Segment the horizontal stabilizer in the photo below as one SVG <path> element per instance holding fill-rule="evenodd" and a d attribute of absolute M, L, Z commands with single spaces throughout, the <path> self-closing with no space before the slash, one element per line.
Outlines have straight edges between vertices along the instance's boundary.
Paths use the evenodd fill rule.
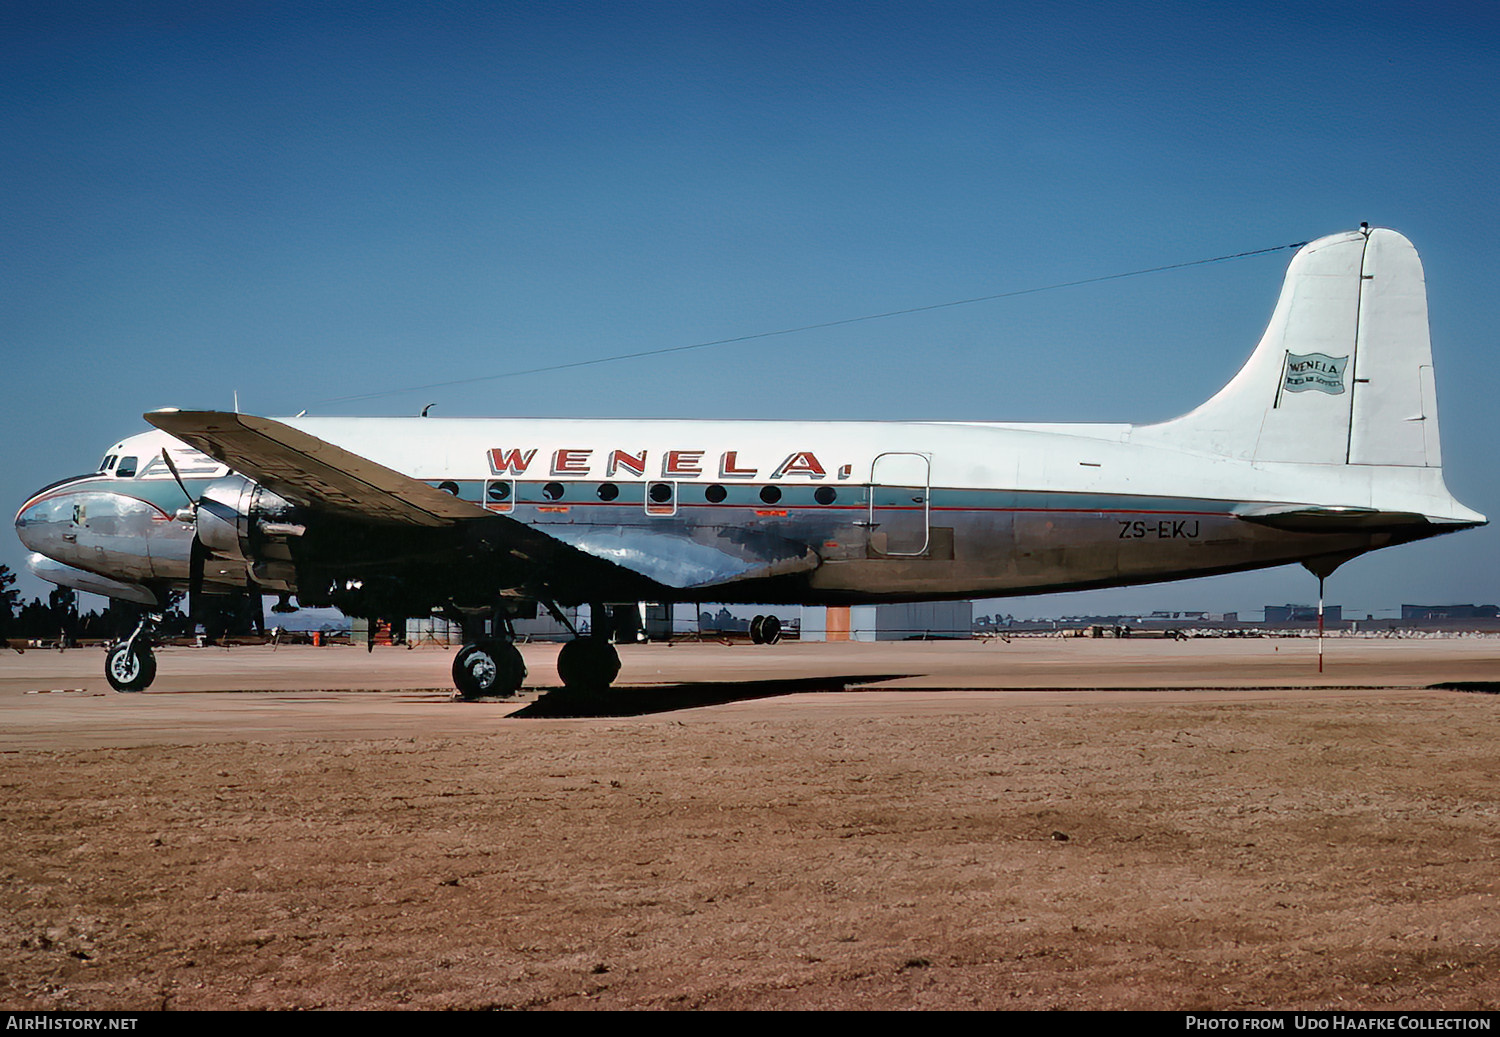
<path fill-rule="evenodd" d="M 1236 513 L 1238 518 L 1274 529 L 1296 532 L 1321 533 L 1354 533 L 1405 532 L 1434 524 L 1425 516 L 1415 513 L 1382 511 L 1371 509 L 1346 507 L 1282 506 L 1270 506 Z"/>

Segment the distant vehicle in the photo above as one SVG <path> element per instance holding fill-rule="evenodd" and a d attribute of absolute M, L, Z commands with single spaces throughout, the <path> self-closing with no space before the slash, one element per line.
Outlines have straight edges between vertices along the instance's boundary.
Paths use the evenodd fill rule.
<path fill-rule="evenodd" d="M 1486 523 L 1451 496 L 1443 481 L 1423 270 L 1412 244 L 1392 230 L 1362 228 L 1313 241 L 1294 255 L 1265 337 L 1229 385 L 1188 415 L 1156 425 L 959 422 L 865 422 L 257 417 L 247 414 L 167 409 L 144 415 L 157 428 L 113 445 L 96 473 L 51 484 L 23 504 L 15 522 L 40 577 L 159 609 L 168 590 L 274 592 L 362 617 L 444 614 L 464 622 L 467 642 L 454 661 L 453 680 L 466 697 L 516 692 L 526 672 L 510 635 L 512 618 L 591 603 L 592 629 L 564 646 L 557 665 L 565 686 L 608 687 L 620 660 L 609 640 L 606 603 L 647 601 L 832 605 L 999 596 L 1163 581 L 1299 562 L 1321 576 L 1363 552 Z M 116 689 L 144 689 L 155 674 L 150 618 L 109 653 L 105 670 Z"/>

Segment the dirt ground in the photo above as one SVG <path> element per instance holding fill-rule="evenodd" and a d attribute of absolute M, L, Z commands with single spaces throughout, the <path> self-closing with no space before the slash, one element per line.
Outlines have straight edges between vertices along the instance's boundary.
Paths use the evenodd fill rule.
<path fill-rule="evenodd" d="M 0 1006 L 7 1009 L 378 1008 L 1320 1008 L 1485 1009 L 1499 1003 L 1500 696 L 1429 688 L 1430 684 L 1500 679 L 1500 640 L 1329 642 L 1329 667 L 1320 679 L 1307 642 L 1165 642 L 631 647 L 622 687 L 599 709 L 528 691 L 523 711 L 584 714 L 565 719 L 515 717 L 518 704 L 449 702 L 446 650 L 164 650 L 158 685 L 142 696 L 106 692 L 98 650 L 0 655 Z M 526 647 L 535 682 L 552 681 L 553 646 Z"/>

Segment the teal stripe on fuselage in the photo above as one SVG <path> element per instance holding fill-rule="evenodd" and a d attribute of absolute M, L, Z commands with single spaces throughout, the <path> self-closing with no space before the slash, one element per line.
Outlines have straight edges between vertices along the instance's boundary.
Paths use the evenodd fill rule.
<path fill-rule="evenodd" d="M 1231 513 L 1242 502 L 1110 494 L 936 487 L 928 490 L 930 511 L 978 511 L 1222 515 Z M 812 510 L 866 509 L 868 485 L 856 483 L 717 483 L 680 481 L 676 483 L 677 507 L 769 508 L 806 508 Z M 516 480 L 513 506 L 643 507 L 648 486 L 657 481 L 570 481 L 558 480 Z M 920 510 L 923 504 L 911 501 L 912 495 L 922 495 L 923 487 L 878 486 L 876 506 Z M 455 481 L 461 499 L 482 504 L 485 481 L 474 480 Z M 832 489 L 835 497 L 825 503 L 814 498 L 819 489 Z M 599 496 L 600 486 L 613 486 L 618 494 L 607 501 Z M 706 495 L 713 486 L 725 492 L 722 501 L 710 500 Z M 760 495 L 769 486 L 780 492 L 776 500 L 767 500 Z M 549 495 L 548 487 L 561 488 L 561 495 Z M 442 481 L 428 480 L 428 485 L 441 486 Z"/>

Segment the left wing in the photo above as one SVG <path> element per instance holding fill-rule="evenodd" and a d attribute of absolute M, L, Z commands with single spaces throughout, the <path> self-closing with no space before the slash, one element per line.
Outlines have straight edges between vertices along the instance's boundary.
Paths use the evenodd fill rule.
<path fill-rule="evenodd" d="M 431 527 L 446 525 L 461 519 L 487 517 L 490 513 L 479 506 L 275 420 L 246 414 L 205 411 L 161 410 L 143 415 L 151 424 L 192 445 L 290 501 L 323 509 L 361 520 Z"/>
<path fill-rule="evenodd" d="M 814 569 L 821 561 L 807 546 L 765 533 L 716 533 L 704 541 L 682 531 L 646 530 L 634 525 L 557 526 L 556 535 L 470 502 L 276 420 L 247 414 L 206 411 L 161 410 L 144 415 L 150 423 L 201 450 L 291 502 L 361 521 L 432 528 L 475 519 L 487 519 L 505 549 L 527 561 L 569 559 L 602 576 L 601 565 L 618 576 L 640 577 L 666 588 L 688 589 Z"/>

